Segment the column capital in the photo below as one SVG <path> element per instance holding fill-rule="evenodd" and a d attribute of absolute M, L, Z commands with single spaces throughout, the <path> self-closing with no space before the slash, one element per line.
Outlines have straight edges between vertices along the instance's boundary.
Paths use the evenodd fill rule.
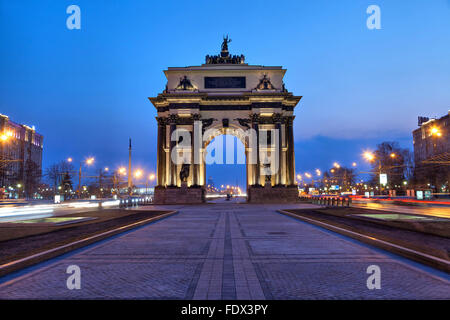
<path fill-rule="evenodd" d="M 253 114 L 250 116 L 252 123 L 259 123 L 261 118 L 259 114 Z"/>
<path fill-rule="evenodd" d="M 281 114 L 282 113 L 275 113 L 272 115 L 272 119 L 274 123 L 282 123 L 282 119 L 283 121 Z"/>
<path fill-rule="evenodd" d="M 179 116 L 175 114 L 170 114 L 167 118 L 168 123 L 171 124 L 177 124 L 179 119 Z"/>
<path fill-rule="evenodd" d="M 162 126 L 166 125 L 168 121 L 167 117 L 156 117 L 156 119 L 158 123 L 158 125 Z"/>

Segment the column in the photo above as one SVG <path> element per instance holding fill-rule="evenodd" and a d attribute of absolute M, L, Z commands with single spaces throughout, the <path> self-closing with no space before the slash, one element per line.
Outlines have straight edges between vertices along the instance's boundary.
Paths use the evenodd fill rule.
<path fill-rule="evenodd" d="M 200 172 L 200 168 L 199 161 L 201 158 L 200 149 L 202 145 L 202 127 L 195 123 L 201 123 L 200 120 L 201 118 L 199 114 L 194 114 L 192 118 L 193 122 L 192 126 L 191 139 L 191 151 L 192 149 L 191 158 L 192 181 L 192 185 L 200 185 L 199 180 Z M 198 137 L 194 136 L 196 131 L 198 131 Z M 196 139 L 199 140 L 200 141 L 196 141 Z"/>
<path fill-rule="evenodd" d="M 279 114 L 274 115 L 275 127 L 278 137 L 278 138 L 276 142 L 278 145 L 277 157 L 278 165 L 277 172 L 275 178 L 275 185 L 279 185 L 281 184 L 282 172 L 282 133 L 281 128 L 282 130 L 281 121 L 281 115 Z"/>
<path fill-rule="evenodd" d="M 286 128 L 287 150 L 287 178 L 286 176 L 287 185 L 295 185 L 295 161 L 294 148 L 293 125 L 293 121 L 294 117 L 292 116 L 287 119 L 286 124 Z"/>
<path fill-rule="evenodd" d="M 253 164 L 254 184 L 255 185 L 260 185 L 260 164 L 259 143 L 259 120 L 260 118 L 258 114 L 253 114 L 252 117 L 252 127 L 254 131 L 255 129 L 256 135 L 256 164 Z"/>
<path fill-rule="evenodd" d="M 169 119 L 170 123 L 170 131 L 169 138 L 170 144 L 169 153 L 168 158 L 169 156 L 169 185 L 174 186 L 178 185 L 177 184 L 177 168 L 176 164 L 172 161 L 172 152 L 175 147 L 176 147 L 177 143 L 177 141 L 172 141 L 172 135 L 173 133 L 176 129 L 176 117 L 175 115 L 171 115 Z"/>
<path fill-rule="evenodd" d="M 166 163 L 165 157 L 165 153 L 166 133 L 166 129 L 165 118 L 157 118 L 158 123 L 158 127 L 157 150 L 157 186 L 165 186 L 166 182 L 165 180 L 166 172 L 165 162 Z"/>

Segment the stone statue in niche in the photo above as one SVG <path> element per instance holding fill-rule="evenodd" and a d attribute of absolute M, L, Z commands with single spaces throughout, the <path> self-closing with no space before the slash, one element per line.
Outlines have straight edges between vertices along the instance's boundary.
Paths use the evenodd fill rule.
<path fill-rule="evenodd" d="M 190 173 L 190 165 L 185 163 L 183 163 L 182 168 L 181 168 L 179 176 L 180 176 L 180 180 L 184 183 L 186 183 Z"/>

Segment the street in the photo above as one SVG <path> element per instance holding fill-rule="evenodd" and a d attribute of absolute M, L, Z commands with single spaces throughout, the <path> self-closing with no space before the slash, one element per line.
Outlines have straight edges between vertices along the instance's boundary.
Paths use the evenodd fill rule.
<path fill-rule="evenodd" d="M 273 205 L 244 204 L 218 200 L 215 204 L 167 206 L 163 207 L 178 210 L 178 214 L 100 242 L 0 279 L 0 299 L 341 299 L 450 299 L 450 279 L 449 275 L 360 243 L 345 237 L 280 214 L 275 210 L 311 206 L 303 204 Z M 66 283 L 69 276 L 66 272 L 70 265 L 77 265 L 81 271 L 81 289 L 68 290 Z M 368 267 L 378 266 L 381 271 L 381 288 L 370 290 L 367 285 Z M 148 206 L 154 210 L 164 206 Z"/>
<path fill-rule="evenodd" d="M 371 202 L 365 201 L 361 202 L 353 201 L 351 206 L 361 208 L 373 209 L 392 212 L 410 214 L 414 214 L 431 216 L 445 218 L 450 218 L 450 207 L 442 205 L 421 205 L 417 206 L 407 205 L 398 205 L 387 202 Z"/>

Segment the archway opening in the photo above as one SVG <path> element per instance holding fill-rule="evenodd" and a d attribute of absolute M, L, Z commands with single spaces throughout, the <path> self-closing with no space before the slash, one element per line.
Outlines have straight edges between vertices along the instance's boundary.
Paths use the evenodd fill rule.
<path fill-rule="evenodd" d="M 245 147 L 241 140 L 232 135 L 224 134 L 214 137 L 207 146 L 205 155 L 206 201 L 223 201 L 228 198 L 234 201 L 246 201 L 247 193 L 247 169 L 245 151 Z"/>

